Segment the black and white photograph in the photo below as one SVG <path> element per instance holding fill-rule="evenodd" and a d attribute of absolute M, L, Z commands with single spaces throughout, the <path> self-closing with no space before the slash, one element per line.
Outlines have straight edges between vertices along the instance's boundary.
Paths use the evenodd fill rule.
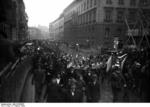
<path fill-rule="evenodd" d="M 150 103 L 150 24 L 150 0 L 0 0 L 0 104 L 1 107 L 26 107 L 23 103 L 99 103 L 97 104 L 106 103 Z M 9 103 L 21 103 L 18 105 L 9 105 Z"/>

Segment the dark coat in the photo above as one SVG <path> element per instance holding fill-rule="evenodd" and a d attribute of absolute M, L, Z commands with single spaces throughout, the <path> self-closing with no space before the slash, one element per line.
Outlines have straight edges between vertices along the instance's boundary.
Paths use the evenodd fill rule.
<path fill-rule="evenodd" d="M 72 103 L 75 102 L 82 102 L 83 100 L 83 93 L 81 91 L 77 90 L 73 93 L 75 93 L 73 96 L 70 90 L 66 91 L 65 97 L 66 95 L 66 100 L 64 101 Z"/>
<path fill-rule="evenodd" d="M 62 102 L 63 98 L 62 97 L 61 88 L 56 84 L 53 84 L 49 85 L 47 92 L 48 90 L 47 94 L 48 92 L 48 97 L 47 102 Z"/>
<path fill-rule="evenodd" d="M 87 88 L 87 93 L 88 101 L 93 102 L 98 102 L 100 99 L 100 84 L 98 80 L 96 83 L 97 84 L 91 83 L 90 84 Z"/>

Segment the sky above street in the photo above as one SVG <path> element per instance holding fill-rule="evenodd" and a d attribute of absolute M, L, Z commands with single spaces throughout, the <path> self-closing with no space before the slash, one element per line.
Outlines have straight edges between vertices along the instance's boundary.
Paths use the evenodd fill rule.
<path fill-rule="evenodd" d="M 59 17 L 59 16 L 63 11 L 73 0 L 24 0 L 25 5 L 27 14 L 28 14 L 29 20 L 28 25 L 31 26 L 39 26 L 37 25 L 47 26 L 48 28 L 49 23 L 53 21 Z"/>

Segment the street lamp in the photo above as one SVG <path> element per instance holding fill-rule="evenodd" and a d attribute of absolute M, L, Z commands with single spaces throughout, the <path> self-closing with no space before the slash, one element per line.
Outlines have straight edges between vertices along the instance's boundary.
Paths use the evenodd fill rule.
<path fill-rule="evenodd" d="M 77 51 L 79 51 L 79 44 L 77 42 L 76 47 L 77 45 Z"/>
<path fill-rule="evenodd" d="M 89 40 L 86 40 L 88 46 L 89 48 Z"/>

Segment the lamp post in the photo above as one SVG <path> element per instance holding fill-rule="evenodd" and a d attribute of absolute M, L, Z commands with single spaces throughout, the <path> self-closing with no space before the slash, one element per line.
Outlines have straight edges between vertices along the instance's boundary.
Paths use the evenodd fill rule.
<path fill-rule="evenodd" d="M 78 43 L 76 44 L 77 48 L 77 52 L 79 52 L 79 44 Z"/>
<path fill-rule="evenodd" d="M 89 40 L 86 40 L 88 46 L 89 48 Z"/>

